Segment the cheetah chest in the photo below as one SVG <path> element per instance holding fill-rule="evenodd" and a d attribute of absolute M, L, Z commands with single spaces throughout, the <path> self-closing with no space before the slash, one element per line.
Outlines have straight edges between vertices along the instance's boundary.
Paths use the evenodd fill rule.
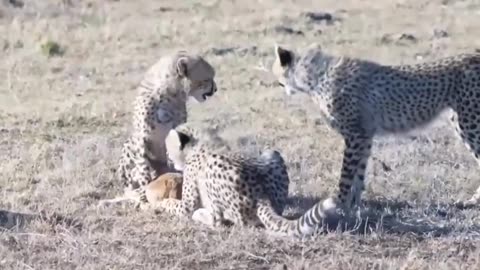
<path fill-rule="evenodd" d="M 313 98 L 314 101 L 317 105 L 322 116 L 328 123 L 332 128 L 336 128 L 336 121 L 331 112 L 329 108 L 329 103 L 331 106 L 332 101 L 331 100 L 320 95 L 314 95 Z"/>
<path fill-rule="evenodd" d="M 151 142 L 150 149 L 152 155 L 154 160 L 166 160 L 166 154 L 165 139 L 167 136 L 170 129 L 168 126 L 157 124 L 150 135 L 148 139 L 149 142 Z"/>
<path fill-rule="evenodd" d="M 151 143 L 151 152 L 153 155 L 152 159 L 159 160 L 166 160 L 166 153 L 165 140 L 170 130 L 183 123 L 186 122 L 186 112 L 184 108 L 182 108 L 179 110 L 169 110 L 161 108 L 157 108 L 154 117 L 152 126 L 153 128 L 152 132 L 149 134 L 148 139 Z"/>

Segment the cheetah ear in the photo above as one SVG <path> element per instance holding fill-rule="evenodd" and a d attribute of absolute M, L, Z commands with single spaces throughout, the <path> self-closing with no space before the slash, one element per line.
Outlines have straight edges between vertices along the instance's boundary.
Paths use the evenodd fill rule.
<path fill-rule="evenodd" d="M 177 132 L 178 137 L 180 144 L 180 150 L 183 150 L 185 146 L 185 145 L 189 143 L 191 139 L 190 136 L 187 135 L 181 132 Z"/>
<path fill-rule="evenodd" d="M 289 50 L 283 48 L 278 45 L 275 45 L 275 52 L 276 56 L 279 60 L 280 64 L 282 67 L 286 67 L 290 66 L 293 62 L 294 56 L 293 52 Z"/>
<path fill-rule="evenodd" d="M 177 60 L 176 67 L 177 74 L 181 77 L 187 77 L 188 75 L 188 61 L 187 57 L 182 57 Z"/>
<path fill-rule="evenodd" d="M 165 144 L 167 149 L 167 153 L 169 151 L 175 152 L 179 150 L 183 150 L 186 144 L 190 142 L 191 140 L 190 136 L 187 135 L 174 129 L 171 129 L 168 134 L 165 140 Z"/>

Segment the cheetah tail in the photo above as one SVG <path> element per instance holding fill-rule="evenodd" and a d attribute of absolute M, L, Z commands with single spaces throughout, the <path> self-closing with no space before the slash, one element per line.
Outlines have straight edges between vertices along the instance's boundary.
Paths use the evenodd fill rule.
<path fill-rule="evenodd" d="M 269 232 L 285 236 L 289 236 L 302 237 L 309 236 L 315 233 L 319 228 L 323 226 L 327 218 L 331 217 L 336 210 L 336 206 L 330 198 L 326 200 L 318 203 L 308 210 L 300 217 L 298 219 L 290 220 L 281 216 L 276 213 L 268 200 L 259 200 L 257 204 L 257 215 L 259 219 Z"/>

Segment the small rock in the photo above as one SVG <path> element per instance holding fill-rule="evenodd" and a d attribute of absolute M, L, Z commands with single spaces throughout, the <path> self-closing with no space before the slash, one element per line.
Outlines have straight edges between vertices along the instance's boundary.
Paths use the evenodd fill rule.
<path fill-rule="evenodd" d="M 302 14 L 304 16 L 310 20 L 312 22 L 327 22 L 325 23 L 330 24 L 339 19 L 335 19 L 333 15 L 332 17 L 332 14 L 325 12 L 306 12 Z"/>
<path fill-rule="evenodd" d="M 161 7 L 157 9 L 156 10 L 156 11 L 161 12 L 170 12 L 174 10 L 173 8 L 169 7 Z"/>
<path fill-rule="evenodd" d="M 253 46 L 249 47 L 239 48 L 237 50 L 237 53 L 241 55 L 241 56 L 245 56 L 247 54 L 251 54 L 255 55 L 257 52 L 257 46 Z"/>
<path fill-rule="evenodd" d="M 53 67 L 49 70 L 53 73 L 59 73 L 63 71 L 63 67 Z"/>
<path fill-rule="evenodd" d="M 37 184 L 41 182 L 41 179 L 37 177 L 33 177 L 29 179 L 29 183 L 32 184 Z"/>
<path fill-rule="evenodd" d="M 425 54 L 423 53 L 416 53 L 414 56 L 415 60 L 419 61 L 423 61 L 425 57 Z"/>
<path fill-rule="evenodd" d="M 449 0 L 442 0 L 441 3 L 441 5 L 446 6 L 453 3 L 455 1 Z"/>
<path fill-rule="evenodd" d="M 210 53 L 215 55 L 220 56 L 231 53 L 234 53 L 236 48 L 232 47 L 228 47 L 226 48 L 212 48 L 207 51 L 207 53 Z"/>
<path fill-rule="evenodd" d="M 41 44 L 41 50 L 44 55 L 48 57 L 58 56 L 62 56 L 64 54 L 64 50 L 58 43 L 54 41 L 49 40 Z"/>
<path fill-rule="evenodd" d="M 393 43 L 398 44 L 402 44 L 404 45 L 410 43 L 416 43 L 418 40 L 414 35 L 406 33 L 401 33 L 403 34 L 387 34 L 383 35 L 380 41 L 381 43 L 385 44 L 389 44 Z"/>
<path fill-rule="evenodd" d="M 14 46 L 12 46 L 16 49 L 20 49 L 24 47 L 24 45 L 22 41 L 18 40 L 14 43 Z"/>
<path fill-rule="evenodd" d="M 324 119 L 323 119 L 318 118 L 314 120 L 314 125 L 320 126 L 325 124 L 325 123 Z"/>
<path fill-rule="evenodd" d="M 7 41 L 9 40 L 5 40 L 3 41 L 2 50 L 4 51 L 8 50 L 10 46 L 9 42 Z"/>
<path fill-rule="evenodd" d="M 19 0 L 8 0 L 8 3 L 14 7 L 17 8 L 23 8 L 24 6 L 24 2 Z"/>
<path fill-rule="evenodd" d="M 302 31 L 293 29 L 289 27 L 279 25 L 274 28 L 275 32 L 283 34 L 298 35 L 304 35 L 304 32 Z"/>
<path fill-rule="evenodd" d="M 256 54 L 257 50 L 257 46 L 253 46 L 249 47 L 237 47 L 213 48 L 208 49 L 206 53 L 209 54 L 213 54 L 219 56 L 220 56 L 232 53 L 236 53 L 240 55 L 241 56 L 245 56 L 245 55 L 250 53 L 252 54 Z"/>
<path fill-rule="evenodd" d="M 448 32 L 444 30 L 438 29 L 434 29 L 433 34 L 434 37 L 437 38 L 444 38 L 449 36 Z"/>
<path fill-rule="evenodd" d="M 404 33 L 400 35 L 397 40 L 400 41 L 405 41 L 416 42 L 417 40 L 417 39 L 414 35 L 410 34 L 406 34 Z"/>

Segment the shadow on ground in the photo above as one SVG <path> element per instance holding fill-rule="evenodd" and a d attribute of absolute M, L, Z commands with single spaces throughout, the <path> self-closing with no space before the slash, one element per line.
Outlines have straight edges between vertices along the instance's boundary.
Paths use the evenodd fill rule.
<path fill-rule="evenodd" d="M 82 226 L 80 222 L 76 220 L 59 215 L 54 213 L 50 214 L 42 211 L 38 214 L 34 214 L 15 212 L 4 210 L 0 210 L 0 230 L 6 230 L 19 229 L 23 228 L 32 222 L 37 221 L 45 222 L 51 225 L 51 226 L 62 225 L 74 228 L 75 229 L 81 230 Z"/>
<path fill-rule="evenodd" d="M 323 225 L 319 231 L 321 233 L 326 233 L 330 231 L 337 231 L 348 232 L 356 234 L 368 234 L 377 233 L 403 235 L 407 234 L 420 237 L 438 237 L 461 234 L 480 235 L 480 226 L 469 223 L 466 213 L 471 210 L 478 211 L 478 208 L 465 208 L 454 203 L 446 204 L 417 205 L 404 201 L 399 201 L 383 199 L 376 199 L 374 200 L 363 200 L 363 206 L 360 210 L 354 211 L 348 214 L 344 213 L 326 218 Z M 293 196 L 288 200 L 288 205 L 298 209 L 297 213 L 286 217 L 290 219 L 299 218 L 302 214 L 322 199 L 316 197 Z"/>

